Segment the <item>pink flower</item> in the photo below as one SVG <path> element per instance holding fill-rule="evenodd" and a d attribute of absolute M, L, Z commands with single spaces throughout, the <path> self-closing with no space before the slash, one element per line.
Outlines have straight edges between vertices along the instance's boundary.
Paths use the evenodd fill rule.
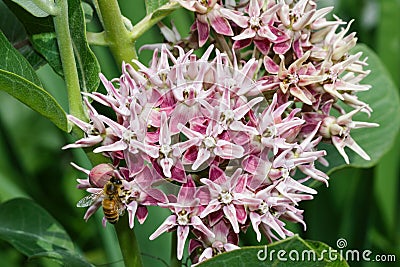
<path fill-rule="evenodd" d="M 323 137 L 327 138 L 331 138 L 333 144 L 344 159 L 347 164 L 349 164 L 349 159 L 344 149 L 345 147 L 349 147 L 351 149 L 359 155 L 366 160 L 370 160 L 370 158 L 366 152 L 360 147 L 350 135 L 351 129 L 377 127 L 380 125 L 376 123 L 361 122 L 357 121 L 352 121 L 352 117 L 362 109 L 361 107 L 346 114 L 344 114 L 336 118 L 332 116 L 327 116 L 323 119 L 320 131 Z"/>
<path fill-rule="evenodd" d="M 61 149 L 77 148 L 84 147 L 88 147 L 96 145 L 104 141 L 107 137 L 108 132 L 104 124 L 99 117 L 99 115 L 93 107 L 85 97 L 84 99 L 84 103 L 87 108 L 89 117 L 91 123 L 86 122 L 79 119 L 71 115 L 67 115 L 68 120 L 70 121 L 80 128 L 85 133 L 85 137 L 78 140 L 73 144 L 66 145 Z"/>
<path fill-rule="evenodd" d="M 197 263 L 191 266 L 195 266 L 199 263 L 214 256 L 224 252 L 227 252 L 241 248 L 238 246 L 238 234 L 234 233 L 231 229 L 229 224 L 228 224 L 223 220 L 221 220 L 213 226 L 210 230 L 216 235 L 213 237 L 207 236 L 200 232 L 194 231 L 197 238 L 195 239 L 191 239 L 189 245 L 189 253 L 194 254 L 197 249 L 201 248 L 202 253 L 199 255 L 194 255 L 195 260 L 193 261 Z"/>
<path fill-rule="evenodd" d="M 195 23 L 192 27 L 192 29 L 197 29 L 198 33 L 199 46 L 201 47 L 205 44 L 209 37 L 210 33 L 210 24 L 217 34 L 229 36 L 233 36 L 233 32 L 230 25 L 221 11 L 222 7 L 217 2 L 217 0 L 208 0 L 204 1 L 196 0 L 177 0 L 177 2 L 185 8 L 194 12 L 196 12 L 196 19 Z"/>
<path fill-rule="evenodd" d="M 250 0 L 247 13 L 248 13 L 248 17 L 245 17 L 244 21 L 240 21 L 238 26 L 246 29 L 238 35 L 231 38 L 236 41 L 233 46 L 236 50 L 248 46 L 253 41 L 255 45 L 263 54 L 267 54 L 269 50 L 270 42 L 277 42 L 279 38 L 279 40 L 284 40 L 287 38 L 273 26 L 276 12 L 281 8 L 281 4 L 278 4 L 267 6 L 267 10 L 261 13 L 265 0 Z"/>
<path fill-rule="evenodd" d="M 151 205 L 155 205 L 159 203 L 167 203 L 168 200 L 164 193 L 160 190 L 152 187 L 153 183 L 161 179 L 154 170 L 146 166 L 146 167 L 132 179 L 129 177 L 129 173 L 125 174 L 126 175 L 124 178 L 123 174 L 117 173 L 118 177 L 122 182 L 123 189 L 124 193 L 122 200 L 126 206 L 129 218 L 129 224 L 130 228 L 134 228 L 134 221 L 135 215 L 138 220 L 140 224 L 143 224 L 148 214 L 147 207 L 145 206 Z"/>
<path fill-rule="evenodd" d="M 247 216 L 245 208 L 245 205 L 252 204 L 257 204 L 259 201 L 251 197 L 246 189 L 247 179 L 247 175 L 242 175 L 242 169 L 238 169 L 229 177 L 219 168 L 212 165 L 210 168 L 210 175 L 209 179 L 203 178 L 199 180 L 207 186 L 210 193 L 210 201 L 199 217 L 203 218 L 210 214 L 221 210 L 227 219 L 231 224 L 235 233 L 239 233 L 239 223 L 243 224 L 246 220 Z"/>
<path fill-rule="evenodd" d="M 198 216 L 199 209 L 199 200 L 196 195 L 196 187 L 190 176 L 189 176 L 186 184 L 182 185 L 177 198 L 171 195 L 171 201 L 166 204 L 159 203 L 159 206 L 169 208 L 173 211 L 174 214 L 168 217 L 163 223 L 148 239 L 152 240 L 156 238 L 165 231 L 169 231 L 176 229 L 178 238 L 177 247 L 177 259 L 182 259 L 184 246 L 191 227 L 201 232 L 207 236 L 214 237 L 216 235 L 207 228 Z"/>

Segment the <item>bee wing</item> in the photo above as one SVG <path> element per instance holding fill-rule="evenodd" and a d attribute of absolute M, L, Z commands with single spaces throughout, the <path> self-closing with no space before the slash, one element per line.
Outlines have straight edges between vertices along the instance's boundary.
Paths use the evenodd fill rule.
<path fill-rule="evenodd" d="M 92 204 L 98 200 L 101 194 L 91 194 L 86 196 L 77 202 L 76 206 L 79 207 L 88 207 L 92 205 Z"/>
<path fill-rule="evenodd" d="M 117 207 L 117 211 L 119 216 L 120 216 L 124 215 L 126 207 L 125 206 L 119 197 L 117 199 L 116 197 Z"/>

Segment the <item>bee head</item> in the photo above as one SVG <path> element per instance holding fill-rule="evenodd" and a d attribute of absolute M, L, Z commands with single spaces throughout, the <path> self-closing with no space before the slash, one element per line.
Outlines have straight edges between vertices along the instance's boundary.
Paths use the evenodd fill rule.
<path fill-rule="evenodd" d="M 122 181 L 119 179 L 113 176 L 109 181 L 115 185 L 122 185 Z"/>

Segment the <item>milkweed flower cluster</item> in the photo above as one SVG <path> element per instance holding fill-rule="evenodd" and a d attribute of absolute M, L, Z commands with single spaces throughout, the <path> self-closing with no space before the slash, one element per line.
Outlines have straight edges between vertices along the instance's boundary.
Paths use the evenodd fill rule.
<path fill-rule="evenodd" d="M 368 154 L 350 137 L 351 129 L 378 126 L 373 123 L 353 121 L 353 116 L 360 111 L 369 115 L 372 111 L 368 105 L 357 98 L 357 92 L 370 90 L 370 86 L 359 83 L 368 73 L 361 53 L 352 55 L 348 52 L 356 43 L 355 33 L 347 34 L 350 26 L 339 19 L 328 21 L 325 17 L 333 8 L 318 9 L 313 1 L 285 1 L 255 0 L 234 2 L 179 0 L 180 5 L 196 13 L 196 22 L 192 25 L 193 34 L 197 34 L 198 46 L 204 46 L 212 35 L 216 41 L 199 58 L 185 46 L 172 47 L 164 45 L 155 50 L 149 67 L 134 59 L 136 69 L 127 63 L 123 63 L 121 76 L 110 81 L 101 74 L 100 78 L 107 92 L 84 93 L 84 101 L 89 119 L 88 123 L 70 115 L 68 119 L 84 131 L 85 137 L 63 148 L 94 147 L 93 152 L 102 154 L 110 159 L 111 164 L 101 164 L 88 171 L 76 166 L 88 175 L 87 179 L 78 179 L 78 187 L 94 194 L 99 193 L 112 176 L 121 180 L 121 192 L 118 196 L 122 210 L 126 210 L 129 217 L 129 226 L 133 229 L 135 216 L 141 224 L 146 220 L 148 205 L 169 209 L 172 213 L 149 238 L 154 239 L 164 232 L 176 231 L 178 236 L 177 255 L 181 260 L 187 239 L 193 263 L 200 262 L 222 252 L 238 249 L 239 234 L 251 227 L 260 241 L 263 234 L 269 241 L 283 239 L 294 234 L 285 227 L 287 221 L 300 223 L 306 228 L 299 202 L 312 199 L 317 191 L 306 184 L 312 179 L 328 185 L 328 176 L 318 168 L 318 163 L 329 164 L 324 158 L 326 151 L 320 149 L 318 143 L 325 142 L 333 144 L 348 164 L 349 160 L 344 148 L 348 147 L 365 159 L 369 159 Z M 98 113 L 89 99 L 110 108 L 112 114 L 108 116 Z M 84 218 L 88 219 L 101 205 L 101 201 L 95 201 L 88 209 Z M 346 113 L 345 104 L 353 110 Z"/>

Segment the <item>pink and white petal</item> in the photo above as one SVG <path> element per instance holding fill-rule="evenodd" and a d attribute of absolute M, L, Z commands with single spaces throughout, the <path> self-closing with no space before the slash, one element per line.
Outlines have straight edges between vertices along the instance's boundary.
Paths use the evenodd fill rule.
<path fill-rule="evenodd" d="M 146 219 L 148 215 L 148 212 L 147 207 L 139 205 L 137 209 L 136 215 L 136 219 L 137 218 L 139 223 L 142 224 L 143 224 Z"/>
<path fill-rule="evenodd" d="M 247 215 L 246 208 L 242 205 L 235 205 L 236 210 L 236 214 L 238 222 L 242 224 L 244 224 L 245 223 L 247 219 Z"/>
<path fill-rule="evenodd" d="M 271 45 L 271 43 L 266 39 L 254 39 L 253 41 L 255 45 L 258 49 L 263 55 L 267 55 L 269 52 Z"/>
<path fill-rule="evenodd" d="M 273 74 L 278 74 L 280 66 L 272 60 L 269 56 L 265 56 L 263 61 L 265 69 L 270 73 Z"/>
<path fill-rule="evenodd" d="M 67 115 L 67 119 L 71 122 L 73 123 L 85 132 L 89 132 L 92 127 L 92 125 L 77 118 L 71 115 Z"/>
<path fill-rule="evenodd" d="M 312 105 L 312 102 L 310 98 L 311 97 L 313 96 L 311 94 L 309 95 L 303 90 L 296 86 L 292 86 L 291 88 L 290 86 L 290 93 L 304 103 L 308 105 Z"/>
<path fill-rule="evenodd" d="M 177 216 L 173 214 L 174 215 L 170 215 L 159 227 L 149 238 L 151 240 L 153 240 L 163 233 L 171 229 L 176 226 L 176 222 Z"/>
<path fill-rule="evenodd" d="M 206 260 L 212 258 L 213 254 L 213 251 L 211 247 L 207 247 L 202 253 L 199 257 L 199 259 L 198 263 L 202 263 L 201 262 Z M 194 266 L 196 265 L 191 265 Z"/>
<path fill-rule="evenodd" d="M 268 26 L 261 27 L 257 32 L 257 33 L 259 36 L 267 39 L 273 41 L 277 40 L 278 37 L 273 33 Z"/>
<path fill-rule="evenodd" d="M 367 153 L 359 146 L 351 136 L 347 136 L 347 138 L 345 140 L 345 145 L 351 149 L 364 159 L 366 160 L 370 160 L 371 159 Z"/>
<path fill-rule="evenodd" d="M 218 140 L 215 148 L 214 149 L 214 154 L 221 157 L 221 158 L 228 159 L 240 158 L 243 157 L 245 151 L 243 147 L 232 143 L 225 140 Z"/>
<path fill-rule="evenodd" d="M 240 231 L 238 221 L 236 215 L 236 210 L 234 205 L 230 204 L 231 205 L 225 205 L 223 208 L 224 215 L 226 216 L 226 217 L 230 222 L 235 233 L 239 233 Z"/>
<path fill-rule="evenodd" d="M 291 46 L 291 40 L 290 40 L 283 42 L 279 43 L 275 43 L 273 46 L 273 50 L 275 53 L 283 55 L 287 53 L 285 52 L 288 52 Z"/>
<path fill-rule="evenodd" d="M 261 233 L 259 229 L 259 226 L 261 222 L 261 216 L 258 214 L 254 212 L 251 212 L 249 217 L 252 224 L 253 229 L 256 234 L 257 241 L 260 242 L 261 240 Z"/>
<path fill-rule="evenodd" d="M 135 175 L 139 173 L 143 170 L 145 166 L 143 156 L 137 153 L 135 154 L 129 152 L 128 150 L 124 150 L 124 156 L 129 172 L 130 177 L 134 177 Z"/>
<path fill-rule="evenodd" d="M 184 226 L 178 225 L 177 230 L 177 256 L 178 260 L 181 260 L 183 255 L 184 246 L 189 233 L 189 228 L 188 226 Z"/>
<path fill-rule="evenodd" d="M 133 139 L 131 140 L 130 141 L 130 146 L 132 146 L 142 151 L 148 155 L 153 158 L 158 158 L 159 156 L 159 148 L 155 146 L 143 143 Z"/>
<path fill-rule="evenodd" d="M 257 97 L 251 100 L 247 103 L 240 106 L 234 110 L 234 119 L 237 120 L 241 120 L 252 107 L 258 103 L 259 103 L 264 100 L 264 97 Z"/>
<path fill-rule="evenodd" d="M 250 0 L 248 9 L 248 13 L 250 17 L 260 17 L 261 12 L 260 9 L 259 0 Z"/>
<path fill-rule="evenodd" d="M 250 38 L 248 39 L 240 40 L 236 40 L 233 45 L 233 49 L 235 49 L 235 50 L 244 48 L 248 46 L 252 43 L 252 39 Z"/>
<path fill-rule="evenodd" d="M 134 221 L 136 213 L 138 207 L 138 203 L 136 201 L 132 201 L 129 205 L 127 205 L 128 216 L 129 220 L 129 227 L 132 229 L 134 226 Z"/>
<path fill-rule="evenodd" d="M 191 219 L 191 223 L 190 224 L 196 229 L 200 231 L 206 235 L 207 236 L 213 238 L 215 237 L 215 234 L 205 226 L 201 219 L 197 216 L 193 216 Z"/>
<path fill-rule="evenodd" d="M 240 247 L 236 245 L 229 243 L 225 243 L 223 247 L 224 247 L 225 251 L 227 252 L 235 250 L 240 249 Z"/>
<path fill-rule="evenodd" d="M 205 162 L 209 159 L 211 155 L 210 151 L 204 148 L 199 148 L 198 152 L 197 157 L 192 166 L 192 170 L 196 170 Z"/>
<path fill-rule="evenodd" d="M 191 147 L 195 146 L 199 146 L 201 143 L 201 139 L 197 138 L 192 138 L 186 141 L 175 144 L 172 146 L 173 152 L 173 156 L 175 157 L 179 157 L 187 150 Z"/>
<path fill-rule="evenodd" d="M 208 17 L 210 21 L 211 27 L 219 34 L 221 34 L 227 36 L 233 36 L 233 32 L 230 26 L 230 25 L 226 19 L 220 16 L 219 12 L 215 10 L 208 12 Z"/>
<path fill-rule="evenodd" d="M 212 201 L 217 204 L 211 204 L 211 200 L 210 203 L 205 209 L 204 209 L 200 215 L 200 218 L 203 218 L 212 213 L 221 209 L 221 206 L 218 201 Z"/>
<path fill-rule="evenodd" d="M 201 22 L 200 19 L 197 19 L 196 21 L 197 29 L 198 33 L 199 47 L 201 47 L 205 44 L 209 37 L 210 27 L 208 23 Z M 198 15 L 198 17 L 200 16 L 202 15 Z"/>
<path fill-rule="evenodd" d="M 232 39 L 236 41 L 240 40 L 251 39 L 255 37 L 256 35 L 256 31 L 250 28 L 248 28 L 243 31 L 243 32 L 236 36 L 232 37 Z"/>
<path fill-rule="evenodd" d="M 171 178 L 172 174 L 171 173 L 171 169 L 173 165 L 173 160 L 170 158 L 162 158 L 160 161 L 160 165 L 162 168 L 163 172 L 166 177 Z"/>
<path fill-rule="evenodd" d="M 76 141 L 75 143 L 66 145 L 62 147 L 63 150 L 71 148 L 75 148 L 88 147 L 93 146 L 101 142 L 102 142 L 103 138 L 102 137 L 98 135 L 99 136 L 89 136 Z"/>
<path fill-rule="evenodd" d="M 347 164 L 351 163 L 350 162 L 348 157 L 344 149 L 345 145 L 346 146 L 343 139 L 339 137 L 333 135 L 331 139 L 333 144 L 344 159 Z"/>
<path fill-rule="evenodd" d="M 116 142 L 109 145 L 102 146 L 98 147 L 92 151 L 95 153 L 109 152 L 118 151 L 122 151 L 128 148 L 128 145 L 122 140 L 120 140 Z"/>
<path fill-rule="evenodd" d="M 223 16 L 228 19 L 231 20 L 240 27 L 243 28 L 247 28 L 249 19 L 241 13 L 237 11 L 228 9 L 226 8 L 220 8 L 220 11 Z"/>
<path fill-rule="evenodd" d="M 101 205 L 101 201 L 97 201 L 97 202 L 90 206 L 87 210 L 84 216 L 84 220 L 87 221 L 91 216 L 92 215 L 94 214 Z"/>

